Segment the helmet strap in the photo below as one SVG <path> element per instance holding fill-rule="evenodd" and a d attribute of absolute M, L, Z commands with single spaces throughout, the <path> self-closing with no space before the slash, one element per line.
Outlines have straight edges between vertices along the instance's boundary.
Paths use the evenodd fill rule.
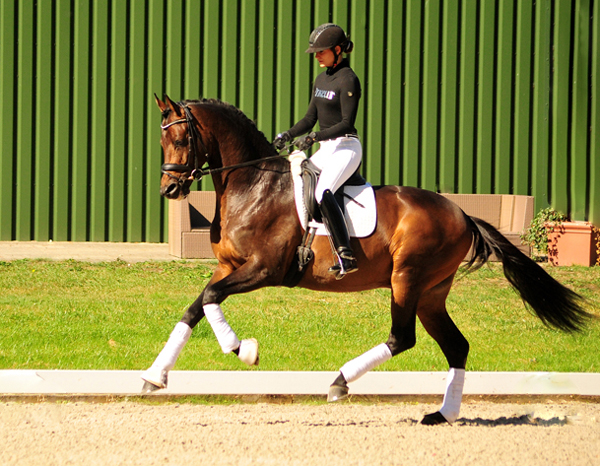
<path fill-rule="evenodd" d="M 332 50 L 334 57 L 334 62 L 332 68 L 334 68 L 338 65 L 338 61 L 339 57 L 343 52 L 340 52 L 340 54 L 337 53 L 336 48 L 338 46 L 334 46 L 331 50 Z"/>

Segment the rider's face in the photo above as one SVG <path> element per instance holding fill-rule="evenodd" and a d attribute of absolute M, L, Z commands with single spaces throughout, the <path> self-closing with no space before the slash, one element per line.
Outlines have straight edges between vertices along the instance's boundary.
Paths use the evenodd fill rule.
<path fill-rule="evenodd" d="M 334 64 L 335 57 L 333 52 L 330 48 L 320 52 L 315 53 L 315 58 L 318 60 L 320 67 L 326 67 L 328 68 L 333 66 Z"/>

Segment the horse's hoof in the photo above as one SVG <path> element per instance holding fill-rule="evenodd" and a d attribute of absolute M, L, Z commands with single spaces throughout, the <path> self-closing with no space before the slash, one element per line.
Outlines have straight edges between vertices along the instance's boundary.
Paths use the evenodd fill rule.
<path fill-rule="evenodd" d="M 440 412 L 439 411 L 437 412 L 425 415 L 422 421 L 421 420 L 421 424 L 426 425 L 436 425 L 448 423 L 448 422 Z"/>
<path fill-rule="evenodd" d="M 249 339 L 241 340 L 240 344 L 238 356 L 241 361 L 250 366 L 259 364 L 258 345 L 258 341 L 254 338 Z"/>
<path fill-rule="evenodd" d="M 334 384 L 329 387 L 327 402 L 335 402 L 344 400 L 348 398 L 349 389 L 347 386 L 343 386 Z"/>
<path fill-rule="evenodd" d="M 157 390 L 162 389 L 167 387 L 168 381 L 168 372 L 165 370 L 157 370 L 153 368 L 150 368 L 144 372 L 141 377 L 144 381 L 144 385 L 142 389 L 142 393 L 151 393 Z"/>
<path fill-rule="evenodd" d="M 161 389 L 163 387 L 160 387 L 151 382 L 145 381 L 142 390 L 141 394 L 150 394 L 156 391 Z"/>

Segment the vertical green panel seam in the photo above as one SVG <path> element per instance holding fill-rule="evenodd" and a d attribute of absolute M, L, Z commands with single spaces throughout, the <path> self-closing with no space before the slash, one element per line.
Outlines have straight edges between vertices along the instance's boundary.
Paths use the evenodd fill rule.
<path fill-rule="evenodd" d="M 591 112 L 590 158 L 590 210 L 589 219 L 596 227 L 600 227 L 600 131 L 596 130 L 600 125 L 600 1 L 595 1 L 594 4 L 592 32 L 592 50 L 590 51 L 592 60 L 591 78 L 592 77 L 590 102 L 591 108 Z"/>
<path fill-rule="evenodd" d="M 91 85 L 91 155 L 90 162 L 91 166 L 90 209 L 90 241 L 105 241 L 107 237 L 107 167 L 107 155 L 109 148 L 106 143 L 108 136 L 108 93 L 109 81 L 107 64 L 109 59 L 108 46 L 109 42 L 108 27 L 110 20 L 108 16 L 108 5 L 104 2 L 93 2 L 92 49 L 92 69 L 93 79 Z"/>
<path fill-rule="evenodd" d="M 548 181 L 550 160 L 550 147 L 549 143 L 550 125 L 550 98 L 551 60 L 550 39 L 552 30 L 550 5 L 546 2 L 542 3 L 538 2 L 536 12 L 536 26 L 534 76 L 535 85 L 533 99 L 532 130 L 532 194 L 535 200 L 535 212 L 547 207 L 549 203 Z"/>
<path fill-rule="evenodd" d="M 74 15 L 73 48 L 74 53 L 73 74 L 73 134 L 72 149 L 73 157 L 72 168 L 73 172 L 72 199 L 71 241 L 85 241 L 88 237 L 88 153 L 89 129 L 88 125 L 89 105 L 88 101 L 90 82 L 88 73 L 89 47 L 89 3 L 76 1 Z"/>
<path fill-rule="evenodd" d="M 513 176 L 514 184 L 513 193 L 518 194 L 528 194 L 529 175 L 528 171 L 530 155 L 531 119 L 531 66 L 532 62 L 531 55 L 532 9 L 530 2 L 520 2 L 517 15 L 516 64 L 514 126 L 514 159 Z"/>
<path fill-rule="evenodd" d="M 406 16 L 406 60 L 404 65 L 405 71 L 405 88 L 404 92 L 405 98 L 404 111 L 403 178 L 403 185 L 418 186 L 420 179 L 419 175 L 420 141 L 420 132 L 421 110 L 420 106 L 421 92 L 421 12 L 422 7 L 420 2 L 412 1 L 407 3 Z"/>
<path fill-rule="evenodd" d="M 184 88 L 184 81 L 182 73 L 183 41 L 183 29 L 181 25 L 184 20 L 183 11 L 183 2 L 179 1 L 167 1 L 167 19 L 165 65 L 166 73 L 166 83 L 165 93 L 173 100 L 178 101 L 186 98 L 183 94 Z M 203 28 L 202 34 L 215 34 L 216 29 L 213 24 L 212 28 Z M 215 94 L 210 97 L 216 97 Z"/>
<path fill-rule="evenodd" d="M 223 28 L 220 5 L 220 2 L 206 1 L 204 5 L 203 57 L 203 97 L 208 98 L 221 98 L 222 87 L 221 87 L 223 54 L 221 52 L 221 37 L 223 33 Z M 202 181 L 202 190 L 213 190 L 214 188 L 211 177 L 205 177 Z"/>
<path fill-rule="evenodd" d="M 202 82 L 203 54 L 204 52 L 202 47 L 203 31 L 207 26 L 198 27 L 198 21 L 204 21 L 202 9 L 202 2 L 198 1 L 187 1 L 185 12 L 185 35 L 183 48 L 185 55 L 184 64 L 184 90 L 181 99 L 197 99 L 202 97 L 203 90 Z M 155 14 L 160 17 L 160 13 Z M 177 30 L 172 32 L 176 34 Z"/>
<path fill-rule="evenodd" d="M 222 27 L 223 31 L 222 50 L 223 55 L 221 64 L 222 68 L 221 74 L 222 78 L 221 97 L 224 101 L 237 105 L 238 103 L 238 73 L 237 66 L 238 62 L 239 44 L 238 33 L 239 29 L 237 0 L 224 0 L 223 3 Z"/>
<path fill-rule="evenodd" d="M 384 116 L 384 104 L 381 91 L 384 87 L 383 75 L 380 71 L 380 64 L 384 61 L 384 47 L 371 47 L 368 59 L 369 72 L 366 84 L 366 92 L 367 98 L 362 102 L 369 105 L 367 127 L 366 161 L 367 177 L 371 183 L 382 184 L 383 180 L 382 165 L 382 140 L 384 136 L 383 131 L 385 127 Z M 385 11 L 383 2 L 370 2 L 369 26 L 369 44 L 385 44 L 384 27 L 373 27 L 377 25 L 383 25 L 385 21 Z"/>
<path fill-rule="evenodd" d="M 275 134 L 287 129 L 293 124 L 292 120 L 293 98 L 292 92 L 293 78 L 292 72 L 293 48 L 293 30 L 289 26 L 293 21 L 293 4 L 285 0 L 279 0 L 277 9 L 278 13 L 276 30 L 277 32 L 276 63 L 277 67 L 275 80 L 276 104 L 275 127 Z M 274 134 L 266 134 L 268 139 L 276 135 Z"/>
<path fill-rule="evenodd" d="M 52 7 L 51 2 L 39 2 L 37 11 L 36 78 L 36 99 L 35 118 L 36 122 L 35 147 L 35 165 L 34 206 L 36 218 L 34 229 L 34 239 L 38 241 L 48 241 L 51 237 L 50 225 L 51 217 L 51 198 L 49 194 L 51 190 L 51 168 L 50 163 L 52 155 L 52 142 L 51 132 L 54 125 L 52 111 L 52 67 L 53 45 L 47 38 L 52 36 L 52 26 L 53 22 Z"/>
<path fill-rule="evenodd" d="M 34 156 L 32 140 L 33 116 L 34 112 L 33 103 L 34 79 L 33 59 L 34 51 L 33 39 L 34 35 L 33 12 L 33 5 L 27 1 L 19 1 L 18 55 L 18 78 L 17 95 L 19 112 L 16 117 L 17 144 L 16 197 L 16 239 L 23 241 L 31 240 L 32 226 L 32 192 L 31 187 L 32 181 L 31 177 Z"/>
<path fill-rule="evenodd" d="M 493 171 L 494 171 L 494 192 L 501 194 L 509 194 L 511 190 L 510 182 L 511 178 L 510 169 L 512 154 L 511 146 L 512 136 L 512 118 L 513 54 L 514 46 L 513 42 L 514 6 L 513 0 L 501 0 L 499 5 L 498 34 L 497 68 L 496 79 L 496 92 L 495 99 L 496 103 L 495 126 L 495 146 L 494 150 L 495 156 Z"/>
<path fill-rule="evenodd" d="M 367 23 L 368 15 L 368 2 L 365 0 L 352 0 L 351 8 L 352 12 L 350 31 L 355 46 L 354 50 L 350 56 L 350 64 L 360 81 L 362 86 L 362 98 L 358 112 L 355 126 L 361 138 L 364 152 L 369 142 L 369 136 L 366 129 L 366 123 L 369 117 L 368 110 L 368 91 L 365 87 L 365 83 L 369 80 L 368 56 L 371 46 L 368 41 L 368 34 L 369 24 Z M 365 152 L 363 157 L 368 158 L 369 154 Z M 366 169 L 363 163 L 362 169 L 364 174 Z"/>
<path fill-rule="evenodd" d="M 203 42 L 203 97 L 208 98 L 217 98 L 221 97 L 220 74 L 222 55 L 220 52 L 221 46 L 220 39 L 222 26 L 220 14 L 219 2 L 206 1 L 205 5 L 204 22 L 205 22 Z"/>
<path fill-rule="evenodd" d="M 127 148 L 127 194 L 126 198 L 127 206 L 127 216 L 126 223 L 127 241 L 138 242 L 144 240 L 144 207 L 143 203 L 144 193 L 143 185 L 145 169 L 144 164 L 144 119 L 140 117 L 146 101 L 145 51 L 147 46 L 145 17 L 146 13 L 146 0 L 131 0 L 131 7 L 129 39 L 130 54 L 129 58 L 128 119 L 128 132 L 126 140 Z"/>
<path fill-rule="evenodd" d="M 459 103 L 458 160 L 458 192 L 466 194 L 473 193 L 473 166 L 474 162 L 475 102 L 476 83 L 474 78 L 476 74 L 475 66 L 477 37 L 475 36 L 477 19 L 476 14 L 477 9 L 476 4 L 473 0 L 463 0 L 462 7 L 462 16 L 460 20 L 461 40 L 461 47 Z"/>
<path fill-rule="evenodd" d="M 2 155 L 0 159 L 0 181 L 2 188 L 0 192 L 0 240 L 10 240 L 14 239 L 12 234 L 14 222 L 13 213 L 13 166 L 15 137 L 14 133 L 15 127 L 14 116 L 8 112 L 0 112 L 0 150 Z M 1 1 L 0 6 L 0 62 L 4 68 L 0 74 L 0 109 L 14 108 L 15 80 L 15 71 L 17 64 L 17 58 L 14 53 L 16 37 L 15 24 L 16 11 L 14 1 Z"/>
<path fill-rule="evenodd" d="M 440 192 L 452 193 L 456 191 L 455 177 L 456 169 L 456 156 L 458 123 L 457 119 L 458 73 L 458 62 L 459 56 L 458 52 L 459 42 L 458 42 L 460 23 L 458 15 L 459 11 L 457 2 L 444 2 L 443 19 L 442 63 L 441 68 L 441 91 L 440 114 L 440 187 Z"/>
<path fill-rule="evenodd" d="M 552 108 L 552 180 L 551 203 L 556 210 L 568 213 L 568 188 L 567 181 L 569 150 L 568 146 L 569 106 L 570 83 L 569 81 L 571 41 L 571 7 L 570 2 L 557 2 L 555 7 L 554 50 L 553 62 L 554 74 L 552 93 L 553 97 Z"/>
<path fill-rule="evenodd" d="M 240 51 L 239 74 L 240 78 L 239 101 L 239 108 L 251 119 L 256 120 L 256 74 L 257 52 L 258 46 L 256 42 L 257 30 L 258 26 L 256 18 L 257 9 L 256 6 L 256 0 L 242 0 L 241 7 L 240 42 Z"/>
<path fill-rule="evenodd" d="M 495 5 L 491 2 L 481 2 L 480 12 L 479 63 L 478 75 L 477 122 L 477 142 L 476 187 L 477 193 L 488 194 L 492 193 L 493 163 L 493 149 L 492 145 L 493 139 L 494 80 L 494 63 L 495 51 L 494 47 L 495 27 Z"/>
<path fill-rule="evenodd" d="M 422 127 L 421 143 L 422 149 L 421 154 L 422 164 L 420 185 L 424 188 L 433 191 L 437 190 L 438 149 L 439 137 L 439 64 L 440 50 L 439 46 L 440 30 L 440 12 L 441 6 L 439 1 L 426 2 L 424 22 L 424 42 L 423 47 L 424 51 L 423 70 Z"/>
<path fill-rule="evenodd" d="M 126 149 L 127 103 L 126 99 L 128 76 L 127 62 L 128 20 L 127 7 L 125 3 L 117 3 L 113 5 L 111 24 L 112 22 L 111 61 L 110 137 L 109 188 L 110 195 L 109 202 L 109 241 L 126 241 L 126 225 L 125 221 L 126 211 Z"/>
<path fill-rule="evenodd" d="M 161 116 L 154 98 L 155 93 L 162 99 L 163 90 L 164 35 L 163 0 L 151 0 L 148 6 L 148 52 L 147 75 L 148 87 L 146 109 L 146 167 L 145 179 L 146 201 L 146 241 L 153 242 L 160 242 L 166 240 L 168 236 L 164 211 L 165 202 L 159 193 L 159 181 L 161 177 L 160 167 L 162 163 L 162 155 L 160 143 L 161 132 L 160 128 Z"/>
<path fill-rule="evenodd" d="M 67 0 L 58 0 L 56 4 L 56 24 L 55 69 L 56 74 L 55 83 L 54 105 L 55 111 L 55 121 L 62 123 L 54 127 L 54 157 L 53 232 L 53 239 L 61 241 L 70 240 L 70 207 L 69 191 L 64 185 L 65 175 L 71 177 L 71 140 L 73 124 L 71 71 L 72 67 L 71 58 L 72 39 L 71 20 L 71 3 Z"/>
<path fill-rule="evenodd" d="M 275 0 L 264 0 L 260 2 L 259 11 L 259 21 L 261 25 L 259 33 L 258 87 L 257 124 L 259 129 L 267 135 L 271 135 L 275 132 L 273 114 L 274 92 L 273 84 L 274 76 L 273 64 L 275 57 L 274 27 L 275 21 Z"/>
<path fill-rule="evenodd" d="M 589 84 L 588 80 L 589 72 L 588 66 L 589 60 L 589 33 L 590 7 L 589 0 L 578 0 L 575 5 L 574 29 L 572 50 L 573 50 L 572 104 L 571 146 L 570 216 L 572 220 L 584 220 L 587 216 L 587 196 L 588 188 L 587 179 L 589 171 L 588 160 L 588 94 Z"/>
<path fill-rule="evenodd" d="M 305 53 L 312 25 L 311 10 L 310 2 L 296 2 L 295 18 L 296 22 L 294 41 L 294 60 L 295 78 L 293 94 L 294 94 L 293 107 L 294 112 L 292 117 L 293 123 L 299 120 L 305 115 L 311 95 L 312 89 L 311 77 L 312 75 L 311 69 L 312 65 L 313 55 Z"/>
<path fill-rule="evenodd" d="M 350 7 L 351 0 L 346 0 L 344 1 L 340 0 L 334 2 L 333 1 L 332 16 L 332 21 L 337 24 L 341 27 L 348 33 Z"/>
<path fill-rule="evenodd" d="M 399 51 L 403 49 L 403 10 L 401 2 L 390 2 L 388 6 L 387 31 L 387 53 L 385 59 L 386 63 L 385 90 L 386 101 L 385 112 L 385 135 L 384 162 L 385 170 L 383 182 L 387 184 L 400 184 L 401 166 L 402 97 L 402 61 L 397 58 Z"/>

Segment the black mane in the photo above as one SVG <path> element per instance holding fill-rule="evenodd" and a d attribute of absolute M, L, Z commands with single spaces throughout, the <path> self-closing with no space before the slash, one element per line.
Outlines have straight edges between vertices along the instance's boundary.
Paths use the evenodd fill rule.
<path fill-rule="evenodd" d="M 226 110 L 232 117 L 236 121 L 236 125 L 248 136 L 252 145 L 259 151 L 251 156 L 259 158 L 275 154 L 275 150 L 263 132 L 259 130 L 255 122 L 246 116 L 246 114 L 233 105 L 218 99 L 211 98 L 206 100 L 205 98 L 197 100 L 186 100 L 180 103 L 186 105 L 211 105 L 218 106 Z"/>

